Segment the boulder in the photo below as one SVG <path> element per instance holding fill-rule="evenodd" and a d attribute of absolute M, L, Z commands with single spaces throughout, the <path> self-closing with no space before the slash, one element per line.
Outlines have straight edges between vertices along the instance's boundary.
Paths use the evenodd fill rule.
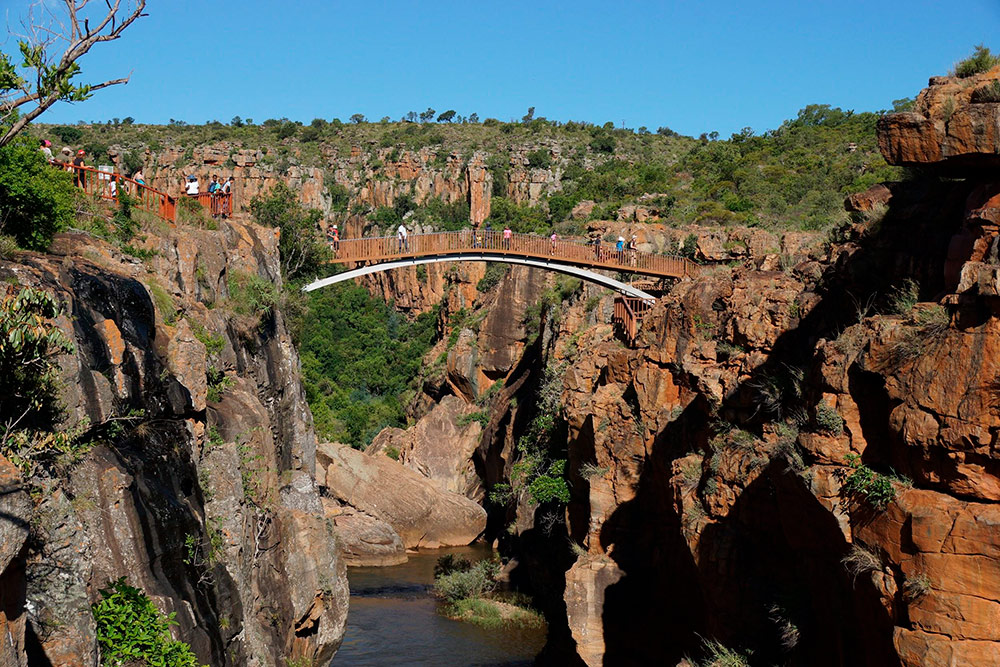
<path fill-rule="evenodd" d="M 331 522 L 339 543 L 342 559 L 347 566 L 391 566 L 406 562 L 408 558 L 401 538 L 388 523 L 348 506 L 344 506 L 329 498 L 323 498 L 326 518 Z"/>
<path fill-rule="evenodd" d="M 480 443 L 482 428 L 477 421 L 462 421 L 476 412 L 477 407 L 456 396 L 449 395 L 444 397 L 432 410 L 409 429 L 386 428 L 378 435 L 365 453 L 375 455 L 381 455 L 391 448 L 398 452 L 398 459 L 401 464 L 416 471 L 435 482 L 443 490 L 468 496 L 477 501 L 482 497 L 482 488 L 472 460 L 473 454 Z"/>
<path fill-rule="evenodd" d="M 482 507 L 462 495 L 441 490 L 437 484 L 386 456 L 369 456 L 346 445 L 327 443 L 318 447 L 316 478 L 326 489 L 328 495 L 386 522 L 400 535 L 406 548 L 456 546 L 469 544 L 481 534 L 486 524 L 486 512 Z"/>

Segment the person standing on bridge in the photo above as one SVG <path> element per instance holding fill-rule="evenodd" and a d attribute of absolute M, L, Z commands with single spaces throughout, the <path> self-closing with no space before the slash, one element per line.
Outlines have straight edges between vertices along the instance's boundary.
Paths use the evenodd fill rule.
<path fill-rule="evenodd" d="M 556 251 L 556 247 L 558 238 L 557 233 L 553 231 L 550 237 L 551 247 L 550 254 L 555 256 Z"/>
<path fill-rule="evenodd" d="M 194 175 L 189 175 L 187 181 L 185 185 L 185 194 L 189 196 L 195 197 L 199 195 L 199 183 L 197 177 Z"/>
<path fill-rule="evenodd" d="M 512 231 L 509 225 L 505 225 L 503 232 L 503 247 L 505 251 L 509 251 L 511 248 Z"/>
<path fill-rule="evenodd" d="M 408 231 L 404 223 L 401 222 L 397 230 L 397 240 L 399 252 L 409 251 L 408 242 Z"/>
<path fill-rule="evenodd" d="M 629 259 L 629 264 L 633 267 L 637 265 L 637 237 L 634 233 L 628 243 Z"/>
<path fill-rule="evenodd" d="M 135 182 L 141 185 L 145 185 L 144 175 L 141 167 L 133 174 L 132 178 Z"/>

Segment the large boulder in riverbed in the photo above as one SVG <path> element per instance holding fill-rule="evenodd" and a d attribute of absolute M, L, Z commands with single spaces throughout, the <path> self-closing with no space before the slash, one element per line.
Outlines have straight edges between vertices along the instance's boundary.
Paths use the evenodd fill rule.
<path fill-rule="evenodd" d="M 462 495 L 441 490 L 436 483 L 386 456 L 369 456 L 346 445 L 326 443 L 318 447 L 316 471 L 316 480 L 327 489 L 328 495 L 386 522 L 400 535 L 406 548 L 468 545 L 481 534 L 486 524 L 486 512 L 481 506 Z"/>
<path fill-rule="evenodd" d="M 390 566 L 405 563 L 408 559 L 402 539 L 390 525 L 383 521 L 349 506 L 343 505 L 331 498 L 322 498 L 326 517 L 330 521 L 337 536 L 343 560 L 347 566 Z"/>

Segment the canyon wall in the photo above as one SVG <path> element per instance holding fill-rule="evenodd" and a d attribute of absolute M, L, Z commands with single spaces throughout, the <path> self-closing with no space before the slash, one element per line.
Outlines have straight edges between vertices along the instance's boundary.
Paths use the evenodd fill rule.
<path fill-rule="evenodd" d="M 442 342 L 428 355 L 422 393 L 410 408 L 418 426 L 389 440 L 405 450 L 404 465 L 432 476 L 441 456 L 421 442 L 466 440 L 454 430 L 459 415 L 481 410 L 483 426 L 468 469 L 450 462 L 448 482 L 479 498 L 516 479 L 519 441 L 530 429 L 541 394 L 556 379 L 570 502 L 537 504 L 522 494 L 510 503 L 488 501 L 487 535 L 506 554 L 510 579 L 531 591 L 550 622 L 550 644 L 542 658 L 563 664 L 677 664 L 703 650 L 703 637 L 752 654 L 762 664 L 841 665 L 980 665 L 1000 662 L 997 505 L 1000 494 L 1000 464 L 996 455 L 1000 272 L 1000 187 L 982 167 L 994 158 L 991 128 L 1000 116 L 997 103 L 976 103 L 970 92 L 1000 78 L 998 69 L 966 80 L 934 78 L 911 113 L 887 115 L 879 125 L 879 142 L 891 163 L 921 167 L 908 182 L 881 184 L 846 201 L 853 222 L 825 236 L 758 230 L 634 226 L 648 249 L 669 250 L 691 235 L 705 268 L 696 280 L 676 284 L 645 319 L 638 342 L 629 348 L 608 324 L 612 297 L 586 285 L 545 302 L 555 278 L 515 268 L 484 294 L 473 291 L 474 277 L 426 277 L 434 296 L 442 293 Z M 421 310 L 416 276 L 371 280 L 370 289 Z M 448 408 L 449 424 L 441 425 L 443 398 L 465 402 Z M 592 223 L 600 232 L 613 231 L 624 223 Z M 451 317 L 462 308 L 472 312 L 461 322 Z"/>
<path fill-rule="evenodd" d="M 222 220 L 217 231 L 165 227 L 145 234 L 138 242 L 148 258 L 141 261 L 83 233 L 58 235 L 50 254 L 20 253 L 0 264 L 0 275 L 8 282 L 52 293 L 66 312 L 54 322 L 74 344 L 74 351 L 58 358 L 62 432 L 80 432 L 77 455 L 24 480 L 6 460 L 0 460 L 7 512 L 2 539 L 4 664 L 93 665 L 96 659 L 95 623 L 90 608 L 104 586 L 120 577 L 146 592 L 162 612 L 176 614 L 175 636 L 190 643 L 201 662 L 216 665 L 285 665 L 288 660 L 325 665 L 340 644 L 346 620 L 348 594 L 344 563 L 314 480 L 316 442 L 300 378 L 298 358 L 279 307 L 252 313 L 235 309 L 233 288 L 242 279 L 281 287 L 275 230 Z"/>

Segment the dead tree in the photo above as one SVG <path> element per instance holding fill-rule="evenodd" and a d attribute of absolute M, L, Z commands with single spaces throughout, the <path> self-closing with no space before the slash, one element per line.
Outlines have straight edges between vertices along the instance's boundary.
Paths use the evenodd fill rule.
<path fill-rule="evenodd" d="M 29 123 L 58 101 L 84 101 L 96 91 L 110 86 L 127 83 L 131 75 L 95 84 L 76 84 L 71 80 L 81 71 L 77 61 L 98 43 L 116 40 L 129 25 L 144 14 L 146 0 L 126 0 L 126 8 L 121 8 L 122 0 L 103 0 L 107 10 L 94 15 L 94 26 L 84 10 L 91 0 L 64 0 L 65 8 L 57 11 L 49 7 L 50 3 L 39 2 L 32 6 L 23 24 L 25 31 L 18 41 L 22 62 L 18 67 L 8 54 L 0 52 L 0 132 L 0 147 L 8 143 Z"/>

